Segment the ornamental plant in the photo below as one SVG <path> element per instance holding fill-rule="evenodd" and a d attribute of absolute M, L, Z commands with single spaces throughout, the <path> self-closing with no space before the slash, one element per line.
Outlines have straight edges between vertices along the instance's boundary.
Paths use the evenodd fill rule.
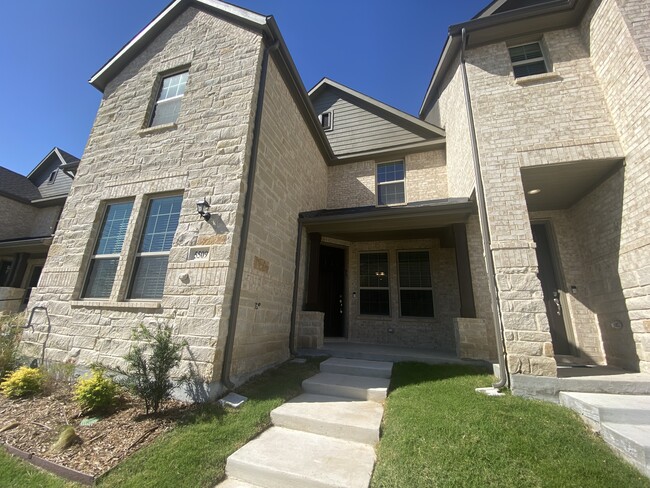
<path fill-rule="evenodd" d="M 186 344 L 173 341 L 171 326 L 158 325 L 155 331 L 151 332 L 141 324 L 139 328 L 133 330 L 133 338 L 136 343 L 124 358 L 127 364 L 126 369 L 116 369 L 124 378 L 122 382 L 126 388 L 144 401 L 146 414 L 150 412 L 157 412 L 165 401 L 170 398 L 174 385 L 171 379 L 171 370 L 180 364 L 182 347 Z"/>
<path fill-rule="evenodd" d="M 105 411 L 114 406 L 116 398 L 118 386 L 110 377 L 105 376 L 103 367 L 93 367 L 91 374 L 84 377 L 79 378 L 74 389 L 74 393 L 73 398 L 83 411 L 90 412 L 96 412 Z"/>
<path fill-rule="evenodd" d="M 43 385 L 45 380 L 45 376 L 40 368 L 33 368 L 22 366 L 8 376 L 0 385 L 0 389 L 4 395 L 10 398 L 15 398 L 22 397 L 38 393 L 42 391 Z"/>

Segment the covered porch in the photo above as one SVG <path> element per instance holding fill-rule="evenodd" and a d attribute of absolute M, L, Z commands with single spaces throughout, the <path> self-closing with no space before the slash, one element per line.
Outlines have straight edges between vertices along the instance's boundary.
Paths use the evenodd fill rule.
<path fill-rule="evenodd" d="M 474 288 L 483 289 L 484 266 L 477 226 L 472 225 L 476 210 L 474 201 L 459 198 L 437 200 L 392 207 L 368 207 L 324 210 L 302 213 L 300 217 L 305 245 L 305 257 L 301 263 L 297 318 L 297 345 L 299 349 L 345 348 L 346 343 L 358 348 L 383 346 L 400 348 L 450 358 L 490 359 L 494 357 L 494 338 L 489 313 L 480 299 L 477 307 Z"/>

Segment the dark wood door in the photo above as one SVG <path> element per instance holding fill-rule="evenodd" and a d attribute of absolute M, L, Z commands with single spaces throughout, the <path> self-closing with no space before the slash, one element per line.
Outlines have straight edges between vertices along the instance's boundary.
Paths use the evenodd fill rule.
<path fill-rule="evenodd" d="M 321 246 L 320 251 L 319 276 L 319 308 L 324 314 L 324 333 L 325 337 L 344 337 L 344 297 L 345 275 L 345 252 L 343 249 L 325 246 Z"/>
<path fill-rule="evenodd" d="M 568 338 L 564 313 L 560 299 L 560 288 L 556 272 L 555 259 L 551 245 L 551 237 L 549 233 L 547 224 L 543 223 L 534 223 L 532 227 L 533 238 L 536 244 L 536 251 L 539 270 L 538 276 L 540 280 L 543 292 L 543 298 L 545 303 L 555 355 L 571 355 L 572 351 Z"/>

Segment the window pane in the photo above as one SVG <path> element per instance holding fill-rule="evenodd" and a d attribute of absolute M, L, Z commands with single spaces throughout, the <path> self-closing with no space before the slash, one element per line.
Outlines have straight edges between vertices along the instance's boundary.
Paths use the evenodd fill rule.
<path fill-rule="evenodd" d="M 400 298 L 401 316 L 421 317 L 434 317 L 433 304 L 432 290 L 400 290 Z"/>
<path fill-rule="evenodd" d="M 377 182 L 380 183 L 399 180 L 404 180 L 404 163 L 400 161 L 396 162 L 379 164 L 377 167 Z"/>
<path fill-rule="evenodd" d="M 175 123 L 180 112 L 181 102 L 181 98 L 160 102 L 156 104 L 151 125 L 152 126 Z"/>
<path fill-rule="evenodd" d="M 544 57 L 541 50 L 540 44 L 536 42 L 537 43 L 526 44 L 528 45 L 514 47 L 509 49 L 511 60 L 513 63 L 515 62 L 538 58 Z"/>
<path fill-rule="evenodd" d="M 118 263 L 118 258 L 112 258 L 108 259 L 92 259 L 85 290 L 83 296 L 86 298 L 109 298 L 111 293 L 112 288 Z"/>
<path fill-rule="evenodd" d="M 386 184 L 378 186 L 378 205 L 387 205 L 405 203 L 404 182 L 398 182 L 400 183 Z"/>
<path fill-rule="evenodd" d="M 154 299 L 161 298 L 163 294 L 165 278 L 168 264 L 168 256 L 155 256 L 149 257 L 143 256 L 136 259 L 133 282 L 130 297 L 138 299 Z"/>
<path fill-rule="evenodd" d="M 133 204 L 132 202 L 124 202 L 126 203 L 112 204 L 108 206 L 94 255 L 109 254 L 119 254 L 121 251 L 127 228 Z"/>
<path fill-rule="evenodd" d="M 513 66 L 514 75 L 516 78 L 538 74 L 546 73 L 547 71 L 544 61 L 539 61 L 533 63 Z"/>
<path fill-rule="evenodd" d="M 399 281 L 400 287 L 407 288 L 431 288 L 431 277 L 429 261 L 429 253 L 426 251 L 419 251 L 415 252 L 402 252 L 398 253 L 399 269 Z"/>
<path fill-rule="evenodd" d="M 389 315 L 390 311 L 389 302 L 389 291 L 380 289 L 375 290 L 367 289 L 362 289 L 360 292 L 360 313 L 366 315 Z"/>
<path fill-rule="evenodd" d="M 369 287 L 388 288 L 389 279 L 388 270 L 388 253 L 365 253 L 360 255 L 360 287 Z"/>
<path fill-rule="evenodd" d="M 150 125 L 154 126 L 166 124 L 175 123 L 180 112 L 181 104 L 181 96 L 184 94 L 188 77 L 188 72 L 183 72 L 164 78 L 162 81 L 159 94 L 155 104 Z"/>
<path fill-rule="evenodd" d="M 182 195 L 152 200 L 149 209 L 143 234 L 141 243 L 139 248 L 139 252 L 164 252 L 170 250 L 175 232 L 178 225 L 180 211 L 182 200 Z"/>

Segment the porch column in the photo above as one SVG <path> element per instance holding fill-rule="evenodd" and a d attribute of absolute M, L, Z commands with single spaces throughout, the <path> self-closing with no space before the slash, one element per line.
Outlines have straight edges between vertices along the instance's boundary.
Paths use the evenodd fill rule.
<path fill-rule="evenodd" d="M 472 281 L 467 240 L 467 236 L 465 224 L 459 223 L 452 226 L 453 230 L 459 290 L 460 300 L 460 316 L 463 318 L 476 318 L 476 313 Z"/>
<path fill-rule="evenodd" d="M 309 233 L 309 250 L 308 273 L 308 282 L 306 298 L 305 310 L 314 311 L 318 309 L 319 268 L 320 264 L 320 255 L 321 233 Z"/>

